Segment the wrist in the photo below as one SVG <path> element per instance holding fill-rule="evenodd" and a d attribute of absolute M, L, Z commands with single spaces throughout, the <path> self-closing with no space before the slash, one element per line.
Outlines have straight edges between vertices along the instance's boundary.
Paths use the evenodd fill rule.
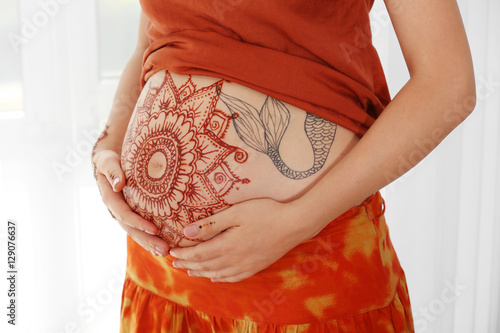
<path fill-rule="evenodd" d="M 108 135 L 108 127 L 102 132 L 102 133 L 96 142 L 93 148 L 92 153 L 92 161 L 96 161 L 98 155 L 106 151 L 115 153 L 119 156 L 121 155 L 122 145 L 122 140 L 117 140 L 112 136 Z"/>
<path fill-rule="evenodd" d="M 108 142 L 97 142 L 92 151 L 92 158 L 94 159 L 96 155 L 100 154 L 103 152 L 112 152 L 120 156 L 122 151 L 122 149 L 121 145 L 115 144 Z"/>
<path fill-rule="evenodd" d="M 352 207 L 345 196 L 336 197 L 334 191 L 330 191 L 328 195 L 319 197 L 313 193 L 309 192 L 289 203 L 288 211 L 291 211 L 292 220 L 297 222 L 295 228 L 297 233 L 301 234 L 305 238 L 302 240 L 307 240 L 312 238 L 322 231 L 325 227 L 348 209 Z"/>
<path fill-rule="evenodd" d="M 318 209 L 312 207 L 307 201 L 302 198 L 299 198 L 286 204 L 287 205 L 286 209 L 289 217 L 288 219 L 290 227 L 295 235 L 297 235 L 299 242 L 303 242 L 312 238 L 322 230 L 327 223 L 322 223 L 318 213 Z"/>

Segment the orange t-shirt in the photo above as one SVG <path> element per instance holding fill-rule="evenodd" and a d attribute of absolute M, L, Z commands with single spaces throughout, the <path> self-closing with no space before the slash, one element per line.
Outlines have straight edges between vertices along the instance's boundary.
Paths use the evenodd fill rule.
<path fill-rule="evenodd" d="M 369 15 L 374 0 L 272 0 L 220 0 L 210 1 L 188 0 L 141 0 L 143 11 L 150 21 L 146 29 L 151 44 L 144 54 L 142 85 L 155 72 L 165 69 L 181 74 L 192 74 L 218 77 L 244 85 L 329 120 L 362 136 L 380 114 L 390 100 L 386 80 L 376 51 L 371 42 Z"/>

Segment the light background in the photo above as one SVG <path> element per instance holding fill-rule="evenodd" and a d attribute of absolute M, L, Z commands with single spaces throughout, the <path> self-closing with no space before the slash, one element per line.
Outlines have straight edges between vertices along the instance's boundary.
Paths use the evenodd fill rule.
<path fill-rule="evenodd" d="M 40 1 L 10 0 L 0 4 L 0 268 L 0 309 L 0 330 L 10 332 L 118 332 L 120 295 L 125 263 L 125 233 L 109 215 L 101 201 L 90 169 L 90 150 L 106 119 L 120 72 L 134 47 L 140 7 L 137 0 L 44 0 Z M 478 101 L 476 111 L 418 166 L 383 190 L 387 205 L 386 215 L 394 244 L 407 276 L 417 332 L 499 332 L 500 264 L 500 153 L 500 20 L 500 2 L 496 0 L 459 0 L 475 63 Z M 377 0 L 371 14 L 374 40 L 384 66 L 392 95 L 408 80 L 408 73 L 382 0 Z M 6 325 L 7 286 L 6 281 L 6 225 L 9 218 L 18 222 L 18 326 Z M 15 36 L 25 38 L 19 43 Z"/>

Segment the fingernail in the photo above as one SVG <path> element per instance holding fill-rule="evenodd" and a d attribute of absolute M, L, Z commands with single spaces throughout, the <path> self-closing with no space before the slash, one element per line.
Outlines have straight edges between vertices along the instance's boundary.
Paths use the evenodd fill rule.
<path fill-rule="evenodd" d="M 170 252 L 169 252 L 172 257 L 177 258 L 179 257 L 171 250 Z"/>
<path fill-rule="evenodd" d="M 149 251 L 153 256 L 157 256 L 158 255 L 155 251 L 151 250 Z"/>
<path fill-rule="evenodd" d="M 177 265 L 179 264 L 175 261 L 173 261 L 172 264 L 173 267 L 176 268 L 181 268 Z"/>
<path fill-rule="evenodd" d="M 222 281 L 214 278 L 210 280 L 212 281 L 211 282 L 217 283 L 215 282 L 219 282 Z"/>
<path fill-rule="evenodd" d="M 199 229 L 197 225 L 193 224 L 188 226 L 184 229 L 184 232 L 185 236 L 189 237 L 193 237 L 198 235 Z"/>
<path fill-rule="evenodd" d="M 113 189 L 116 191 L 115 185 L 116 186 L 120 180 L 121 177 L 119 176 L 115 178 L 112 185 Z"/>
<path fill-rule="evenodd" d="M 145 229 L 144 231 L 149 234 L 152 235 L 156 235 L 156 233 L 152 231 Z"/>
<path fill-rule="evenodd" d="M 169 253 L 167 251 L 162 248 L 157 246 L 158 247 L 155 247 L 157 253 L 161 256 L 165 256 Z"/>

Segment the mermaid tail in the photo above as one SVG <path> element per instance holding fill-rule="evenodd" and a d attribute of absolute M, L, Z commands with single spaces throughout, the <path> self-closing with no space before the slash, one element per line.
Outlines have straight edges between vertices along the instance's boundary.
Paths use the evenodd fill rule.
<path fill-rule="evenodd" d="M 269 156 L 276 168 L 285 176 L 291 179 L 303 179 L 315 174 L 324 166 L 335 137 L 337 125 L 315 115 L 308 113 L 304 123 L 304 130 L 310 142 L 314 157 L 313 165 L 308 170 L 300 171 L 291 169 L 283 160 L 279 151 L 281 141 L 287 129 L 290 122 L 290 113 L 284 103 L 278 100 L 268 96 L 260 111 L 248 103 L 237 98 L 233 97 L 221 92 L 220 98 L 228 108 L 231 113 L 236 131 L 242 141 L 254 149 Z"/>

